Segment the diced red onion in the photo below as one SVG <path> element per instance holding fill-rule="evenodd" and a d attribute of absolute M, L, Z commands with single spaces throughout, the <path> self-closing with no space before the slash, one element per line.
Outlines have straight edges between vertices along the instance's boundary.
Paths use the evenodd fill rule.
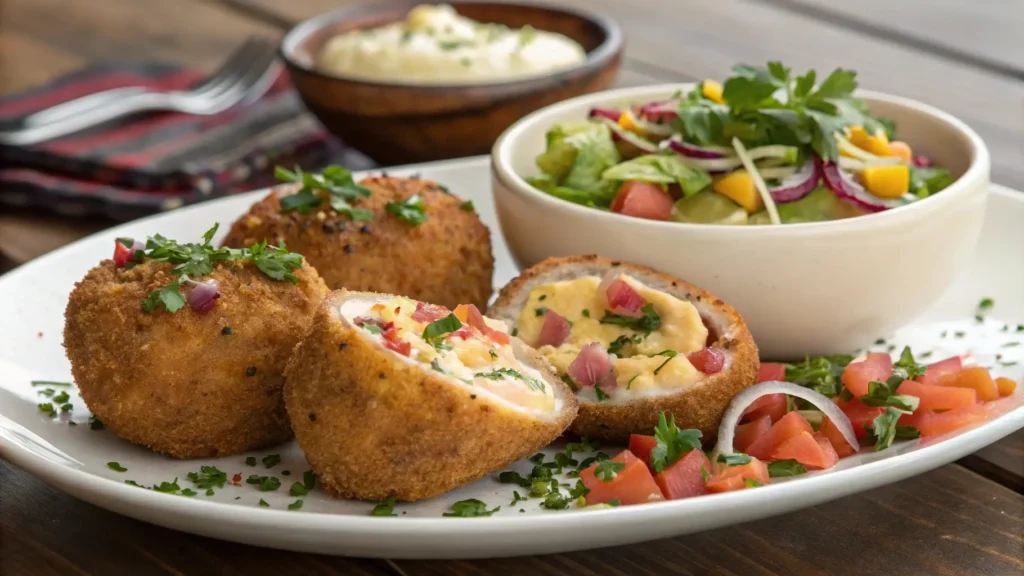
<path fill-rule="evenodd" d="M 589 115 L 590 118 L 605 118 L 617 123 L 621 115 L 619 110 L 611 108 L 595 107 L 590 110 Z"/>
<path fill-rule="evenodd" d="M 133 257 L 136 261 L 141 261 L 141 258 L 138 258 L 137 253 L 141 251 L 145 251 L 146 247 L 145 243 L 137 239 L 133 239 L 132 247 L 131 245 L 130 250 Z"/>
<path fill-rule="evenodd" d="M 571 328 L 567 319 L 549 309 L 544 313 L 544 321 L 540 333 L 537 346 L 552 346 L 557 347 L 563 344 L 570 335 Z"/>
<path fill-rule="evenodd" d="M 187 301 L 190 307 L 196 312 L 202 314 L 210 312 L 214 307 L 217 299 L 221 296 L 218 283 L 215 279 L 211 279 L 204 282 L 188 282 L 193 286 L 187 297 Z"/>
<path fill-rule="evenodd" d="M 617 386 L 612 361 L 604 347 L 597 343 L 591 343 L 584 346 L 576 357 L 570 364 L 567 369 L 568 374 L 574 382 L 582 386 L 590 386 L 599 385 L 603 388 L 611 388 Z"/>
<path fill-rule="evenodd" d="M 449 315 L 450 311 L 446 307 L 428 303 L 421 302 L 417 302 L 416 308 L 411 317 L 414 320 L 421 322 L 433 322 Z"/>
<path fill-rule="evenodd" d="M 613 139 L 625 141 L 645 153 L 654 153 L 658 151 L 658 146 L 651 142 L 630 131 L 624 129 L 616 122 L 604 117 L 594 117 L 594 119 L 607 125 L 613 133 Z"/>
<path fill-rule="evenodd" d="M 703 349 L 686 355 L 688 360 L 699 372 L 708 375 L 719 373 L 723 368 L 725 363 L 725 354 L 721 349 L 713 347 L 707 347 Z"/>
<path fill-rule="evenodd" d="M 779 185 L 769 189 L 769 195 L 778 203 L 785 203 L 797 201 L 805 197 L 815 189 L 821 176 L 821 161 L 817 155 L 812 154 L 813 158 L 804 163 L 800 170 L 789 177 L 785 178 Z"/>
<path fill-rule="evenodd" d="M 735 430 L 745 410 L 756 400 L 766 395 L 782 393 L 800 398 L 812 404 L 829 418 L 850 445 L 856 449 L 859 445 L 850 420 L 837 404 L 827 397 L 815 391 L 793 383 L 778 381 L 768 381 L 751 386 L 735 396 L 728 406 L 720 422 L 717 443 L 711 457 L 712 462 L 716 462 L 718 454 L 732 454 Z"/>
<path fill-rule="evenodd" d="M 830 161 L 823 164 L 822 171 L 826 185 L 840 198 L 870 212 L 878 212 L 903 205 L 902 200 L 887 200 L 876 197 L 861 186 L 851 175 L 840 168 L 836 163 Z"/>

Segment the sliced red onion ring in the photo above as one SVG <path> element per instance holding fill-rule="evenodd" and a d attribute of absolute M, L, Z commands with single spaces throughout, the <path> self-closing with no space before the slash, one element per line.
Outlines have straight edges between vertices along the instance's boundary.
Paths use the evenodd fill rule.
<path fill-rule="evenodd" d="M 680 154 L 691 158 L 708 159 L 724 158 L 733 156 L 733 151 L 727 148 L 711 146 L 703 147 L 694 145 L 686 142 L 677 135 L 669 140 L 668 147 Z"/>
<path fill-rule="evenodd" d="M 715 463 L 719 454 L 732 454 L 735 430 L 745 410 L 756 400 L 766 395 L 782 393 L 800 398 L 812 404 L 828 417 L 851 447 L 859 447 L 851 422 L 844 412 L 829 398 L 815 391 L 793 383 L 778 381 L 767 381 L 750 387 L 736 395 L 728 406 L 719 426 L 717 444 L 710 458 Z"/>
<path fill-rule="evenodd" d="M 925 156 L 921 155 L 916 155 L 912 157 L 912 166 L 920 168 L 927 168 L 933 166 L 932 160 Z"/>
<path fill-rule="evenodd" d="M 779 203 L 793 202 L 802 199 L 815 189 L 821 176 L 821 162 L 817 155 L 813 155 L 812 159 L 805 162 L 798 172 L 786 178 L 777 186 L 769 189 L 772 199 Z M 760 172 L 764 177 L 764 171 Z"/>
<path fill-rule="evenodd" d="M 679 100 L 667 100 L 648 103 L 640 108 L 640 114 L 645 117 L 664 118 L 672 118 L 677 117 L 678 113 Z"/>
<path fill-rule="evenodd" d="M 617 123 L 621 114 L 619 110 L 611 108 L 595 107 L 590 110 L 589 115 L 590 118 L 605 118 Z"/>
<path fill-rule="evenodd" d="M 624 141 L 632 145 L 643 152 L 649 154 L 658 152 L 658 146 L 634 133 L 620 127 L 617 122 L 611 120 L 606 117 L 598 116 L 593 118 L 598 121 L 605 123 L 612 130 L 614 139 Z"/>
<path fill-rule="evenodd" d="M 209 313 L 213 308 L 217 299 L 221 296 L 218 283 L 214 278 L 204 282 L 187 281 L 194 287 L 187 296 L 187 302 L 194 311 L 198 313 Z"/>
<path fill-rule="evenodd" d="M 865 189 L 848 173 L 840 168 L 838 164 L 830 161 L 823 164 L 822 171 L 826 185 L 840 198 L 870 212 L 878 212 L 901 206 L 904 202 L 898 199 L 889 200 L 876 197 Z"/>

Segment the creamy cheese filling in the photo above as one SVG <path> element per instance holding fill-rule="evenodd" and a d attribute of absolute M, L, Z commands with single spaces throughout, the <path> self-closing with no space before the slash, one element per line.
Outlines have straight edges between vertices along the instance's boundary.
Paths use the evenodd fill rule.
<path fill-rule="evenodd" d="M 691 303 L 647 286 L 633 277 L 624 274 L 619 277 L 641 296 L 659 318 L 660 326 L 650 332 L 610 322 L 606 293 L 601 290 L 602 278 L 589 276 L 537 286 L 531 290 L 517 322 L 518 336 L 528 344 L 537 346 L 545 320 L 545 311 L 550 310 L 571 322 L 569 337 L 559 346 L 546 345 L 538 347 L 538 351 L 547 358 L 560 376 L 565 375 L 585 344 L 596 343 L 612 353 L 616 387 L 601 391 L 614 398 L 643 395 L 671 389 L 684 388 L 702 379 L 703 375 L 687 359 L 686 354 L 705 348 L 708 332 L 697 310 Z M 593 389 L 582 388 L 580 395 L 594 396 Z"/>
<path fill-rule="evenodd" d="M 550 412 L 558 408 L 553 390 L 539 371 L 518 360 L 505 332 L 506 328 L 502 322 L 483 317 L 486 328 L 502 333 L 497 337 L 483 332 L 467 323 L 468 308 L 461 307 L 454 313 L 440 307 L 434 307 L 436 319 L 419 320 L 413 317 L 417 310 L 417 301 L 402 297 L 378 300 L 346 300 L 340 308 L 341 314 L 367 331 L 369 336 L 402 355 L 404 343 L 408 343 L 408 358 L 442 374 L 458 380 L 474 389 L 533 412 Z M 457 321 L 459 313 L 464 317 Z"/>

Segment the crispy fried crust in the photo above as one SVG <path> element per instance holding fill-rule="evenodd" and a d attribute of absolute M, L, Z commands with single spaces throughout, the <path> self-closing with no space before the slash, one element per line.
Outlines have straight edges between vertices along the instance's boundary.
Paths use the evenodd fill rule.
<path fill-rule="evenodd" d="M 220 263 L 210 276 L 218 281 L 221 295 L 211 313 L 198 314 L 187 305 L 173 314 L 162 309 L 146 314 L 141 307 L 148 294 L 174 280 L 169 263 L 149 261 L 128 270 L 118 270 L 109 259 L 90 271 L 72 292 L 65 313 L 64 343 L 75 380 L 88 407 L 109 429 L 122 438 L 176 458 L 219 457 L 281 443 L 292 436 L 282 401 L 283 371 L 288 355 L 304 332 L 316 308 L 329 291 L 314 269 L 307 265 L 295 272 L 302 282 L 273 281 L 249 263 Z M 223 334 L 224 327 L 231 327 L 231 334 Z"/>
<path fill-rule="evenodd" d="M 336 497 L 375 500 L 391 497 L 410 502 L 441 494 L 528 456 L 557 438 L 569 425 L 577 411 L 577 399 L 563 382 L 546 373 L 548 383 L 563 400 L 563 410 L 552 419 L 545 422 L 487 399 L 484 395 L 472 398 L 470 389 L 384 348 L 338 314 L 338 304 L 346 299 L 367 296 L 342 290 L 331 293 L 317 312 L 308 332 L 298 346 L 286 369 L 285 400 L 296 438 L 323 486 Z M 535 352 L 515 339 L 519 359 L 532 365 L 545 365 Z"/>
<path fill-rule="evenodd" d="M 225 246 L 242 248 L 265 239 L 275 244 L 283 239 L 291 251 L 301 253 L 315 266 L 330 288 L 394 293 L 452 308 L 460 303 L 473 303 L 483 310 L 492 291 L 493 260 L 489 232 L 475 212 L 462 209 L 463 201 L 429 180 L 383 177 L 368 177 L 360 183 L 372 190 L 371 196 L 354 201 L 353 205 L 373 211 L 373 221 L 354 222 L 346 216 L 340 216 L 325 205 L 309 214 L 280 212 L 280 198 L 298 189 L 296 185 L 278 187 L 234 223 L 224 242 Z M 385 209 L 387 202 L 400 202 L 415 194 L 421 195 L 428 217 L 427 222 L 417 226 L 407 225 Z"/>
<path fill-rule="evenodd" d="M 706 444 L 715 439 L 719 422 L 728 404 L 737 393 L 755 383 L 759 365 L 758 351 L 749 330 L 736 310 L 705 290 L 681 280 L 647 267 L 590 255 L 547 259 L 526 270 L 502 289 L 488 312 L 489 316 L 509 322 L 514 326 L 531 289 L 535 286 L 585 275 L 602 276 L 611 269 L 620 269 L 653 288 L 691 302 L 697 309 L 709 330 L 709 345 L 726 350 L 732 362 L 726 369 L 679 393 L 612 403 L 596 403 L 581 401 L 579 414 L 569 430 L 581 435 L 616 442 L 627 442 L 630 433 L 651 434 L 657 423 L 659 411 L 672 412 L 679 428 L 693 428 L 702 430 Z"/>

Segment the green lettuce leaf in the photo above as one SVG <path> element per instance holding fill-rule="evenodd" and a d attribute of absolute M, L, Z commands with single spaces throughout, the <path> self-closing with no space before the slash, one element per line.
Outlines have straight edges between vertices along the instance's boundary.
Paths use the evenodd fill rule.
<path fill-rule="evenodd" d="M 574 125 L 554 125 L 547 133 L 547 150 L 536 158 L 537 165 L 544 173 L 552 177 L 557 185 L 578 190 L 588 190 L 603 186 L 601 179 L 602 172 L 620 161 L 620 155 L 614 143 L 610 128 L 602 124 L 592 123 Z"/>
<path fill-rule="evenodd" d="M 689 197 L 701 191 L 711 184 L 711 178 L 705 171 L 688 165 L 676 154 L 670 155 L 646 155 L 616 165 L 602 172 L 602 179 L 621 182 L 633 180 L 664 184 L 678 183 L 683 192 L 684 196 Z"/>

